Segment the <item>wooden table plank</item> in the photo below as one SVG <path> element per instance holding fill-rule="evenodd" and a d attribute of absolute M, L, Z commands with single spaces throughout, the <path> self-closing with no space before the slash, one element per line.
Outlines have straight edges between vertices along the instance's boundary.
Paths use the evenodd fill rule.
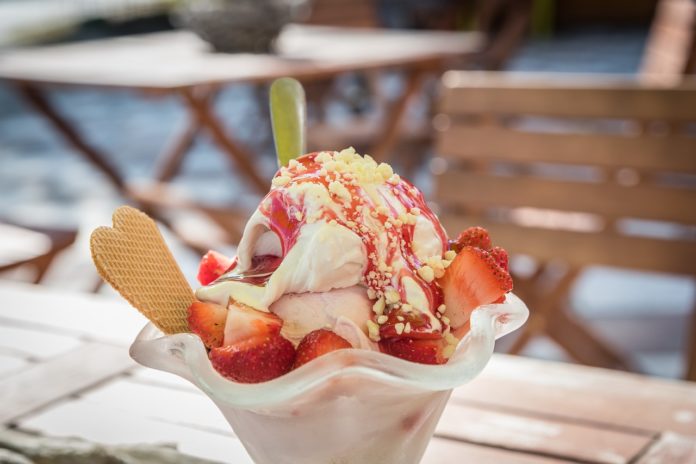
<path fill-rule="evenodd" d="M 372 30 L 320 26 L 292 25 L 284 30 L 277 42 L 279 53 L 274 55 L 210 53 L 210 46 L 190 32 L 182 31 L 149 34 L 9 51 L 0 56 L 0 77 L 25 82 L 169 90 L 197 85 L 220 84 L 236 82 L 266 82 L 278 77 L 289 76 L 306 79 L 334 75 L 342 72 L 418 64 L 436 63 L 447 57 L 460 57 L 478 50 L 482 42 L 480 34 L 459 32 Z"/>
<path fill-rule="evenodd" d="M 106 405 L 110 405 L 131 415 L 167 422 L 172 424 L 209 430 L 224 434 L 231 434 L 231 428 L 220 411 L 211 400 L 200 391 L 188 391 L 138 383 L 125 378 L 119 378 L 93 391 L 86 392 L 81 398 L 85 401 L 91 403 L 98 407 Z"/>
<path fill-rule="evenodd" d="M 469 384 L 455 390 L 423 463 L 455 462 L 540 464 L 547 463 L 695 463 L 696 434 L 696 385 L 603 370 L 496 354 L 481 376 Z M 126 348 L 143 323 L 142 317 L 125 303 L 98 296 L 67 294 L 30 285 L 0 283 L 0 295 L 6 304 L 0 307 L 0 332 L 21 336 L 22 330 L 81 340 L 85 337 L 115 341 L 118 345 L 90 341 L 62 355 L 31 364 L 30 360 L 4 352 L 5 357 L 21 359 L 22 365 L 8 365 L 13 375 L 0 378 L 0 421 L 58 436 L 74 435 L 104 443 L 127 443 L 173 441 L 180 444 L 181 451 L 197 456 L 229 462 L 251 462 L 239 441 L 235 439 L 215 407 L 202 394 L 164 374 L 139 368 L 128 358 Z"/>
<path fill-rule="evenodd" d="M 80 391 L 135 366 L 124 348 L 97 343 L 86 343 L 58 357 L 23 370 L 0 380 L 0 423 L 9 423 L 26 414 L 60 399 Z"/>
<path fill-rule="evenodd" d="M 572 462 L 577 462 L 542 456 L 519 453 L 498 448 L 483 446 L 435 437 L 431 441 L 422 460 L 422 464 L 451 464 L 455 463 L 476 464 L 562 464 Z"/>
<path fill-rule="evenodd" d="M 22 328 L 6 326 L 0 326 L 0 351 L 14 352 L 25 357 L 29 357 L 37 359 L 47 359 L 59 355 L 76 348 L 82 343 L 78 338 Z"/>
<path fill-rule="evenodd" d="M 668 432 L 662 435 L 653 445 L 635 464 L 692 464 L 696 463 L 696 439 L 682 436 Z"/>
<path fill-rule="evenodd" d="M 619 428 L 624 430 L 655 432 L 670 431 L 689 436 L 696 436 L 696 384 L 645 377 L 640 375 L 581 366 L 522 358 L 504 355 L 496 355 L 480 376 L 469 384 L 454 390 L 453 401 L 463 404 L 475 404 L 512 413 L 539 417 L 543 416 Z"/>
<path fill-rule="evenodd" d="M 128 346 L 148 320 L 123 300 L 90 294 L 62 292 L 36 285 L 0 281 L 0 292 L 3 303 L 0 307 L 0 324 L 26 328 L 33 330 L 84 337 L 90 339 Z"/>
<path fill-rule="evenodd" d="M 163 387 L 171 389 L 176 389 L 199 392 L 200 390 L 188 381 L 176 375 L 164 371 L 143 367 L 137 367 L 128 373 L 128 378 L 132 381 L 150 385 Z"/>
<path fill-rule="evenodd" d="M 107 444 L 174 443 L 180 452 L 194 456 L 233 464 L 253 464 L 240 441 L 230 434 L 221 434 L 138 416 L 122 410 L 116 405 L 99 405 L 80 399 L 74 399 L 45 410 L 39 414 L 23 419 L 18 423 L 21 429 L 59 437 L 79 437 L 93 442 Z M 128 401 L 127 397 L 121 401 Z"/>
<path fill-rule="evenodd" d="M 30 365 L 29 361 L 23 358 L 24 357 L 19 357 L 13 354 L 6 354 L 0 353 L 0 376 L 5 377 L 11 373 L 16 372 L 25 367 Z"/>
<path fill-rule="evenodd" d="M 437 436 L 500 448 L 504 448 L 529 453 L 541 453 L 559 458 L 591 463 L 612 464 L 626 464 L 652 441 L 654 434 L 645 433 L 638 434 L 575 423 L 488 410 L 480 407 L 465 406 L 450 402 L 445 410 L 436 430 Z"/>

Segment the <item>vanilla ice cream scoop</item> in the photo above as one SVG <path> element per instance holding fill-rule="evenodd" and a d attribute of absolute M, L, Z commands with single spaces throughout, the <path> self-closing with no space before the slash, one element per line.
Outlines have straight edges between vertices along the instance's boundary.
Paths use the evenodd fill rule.
<path fill-rule="evenodd" d="M 338 152 L 319 152 L 300 157 L 279 170 L 273 180 L 271 189 L 247 223 L 238 250 L 236 266 L 216 281 L 196 291 L 198 299 L 225 304 L 231 299 L 260 310 L 273 312 L 283 319 L 286 336 L 295 342 L 311 330 L 324 327 L 337 328 L 353 339 L 351 343 L 365 345 L 364 341 L 349 333 L 354 326 L 375 341 L 379 340 L 380 324 L 386 322 L 386 312 L 399 321 L 413 321 L 413 325 L 396 322 L 396 330 L 441 333 L 447 328 L 436 310 L 443 304 L 442 292 L 434 280 L 444 272 L 447 237 L 437 218 L 427 206 L 420 191 L 393 172 L 390 166 L 359 155 L 352 148 Z"/>

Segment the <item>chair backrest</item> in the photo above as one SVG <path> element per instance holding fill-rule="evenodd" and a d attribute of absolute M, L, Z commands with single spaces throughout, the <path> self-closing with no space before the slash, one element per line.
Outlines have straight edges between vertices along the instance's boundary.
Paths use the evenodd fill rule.
<path fill-rule="evenodd" d="M 370 28 L 379 27 L 378 13 L 377 8 L 377 0 L 313 0 L 311 3 L 311 11 L 305 23 L 309 24 L 350 27 L 361 27 Z"/>
<path fill-rule="evenodd" d="M 696 73 L 696 2 L 692 0 L 660 0 L 653 21 L 643 57 L 640 73 L 641 79 L 656 80 L 671 80 L 679 79 L 683 74 Z"/>
<path fill-rule="evenodd" d="M 689 81 L 670 87 L 596 77 L 578 78 L 450 71 L 444 75 L 440 108 L 434 122 L 438 134 L 437 158 L 432 164 L 435 175 L 435 198 L 446 228 L 451 234 L 477 223 L 489 228 L 495 240 L 511 252 L 530 255 L 541 260 L 563 260 L 575 266 L 599 264 L 696 275 L 696 83 Z"/>

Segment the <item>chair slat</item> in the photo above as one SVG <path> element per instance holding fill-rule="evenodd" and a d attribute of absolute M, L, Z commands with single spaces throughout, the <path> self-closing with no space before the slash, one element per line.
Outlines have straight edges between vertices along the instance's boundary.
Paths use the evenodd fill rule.
<path fill-rule="evenodd" d="M 506 249 L 512 254 L 518 253 L 530 255 L 542 260 L 559 260 L 568 262 L 574 265 L 604 265 L 672 273 L 696 275 L 696 242 L 676 240 L 660 240 L 648 238 L 623 236 L 606 233 L 587 233 L 527 227 L 517 225 L 485 221 L 480 218 L 449 214 L 442 214 L 441 218 L 450 235 L 455 236 L 460 231 L 472 225 L 480 225 L 488 229 L 495 242 Z"/>
<path fill-rule="evenodd" d="M 439 177 L 436 187 L 436 199 L 445 209 L 449 206 L 516 207 L 531 207 L 591 213 L 613 217 L 626 217 L 696 224 L 696 208 L 694 204 L 695 192 L 690 190 L 655 186 L 644 184 L 626 187 L 611 183 L 574 182 L 525 177 L 494 176 L 483 173 L 474 173 L 454 170 L 450 170 Z"/>
<path fill-rule="evenodd" d="M 469 73 L 447 72 L 443 78 L 444 90 L 440 108 L 442 112 L 451 114 L 532 115 L 581 118 L 585 117 L 676 121 L 696 119 L 696 83 L 689 81 L 674 87 L 661 87 L 633 80 L 628 81 L 605 77 L 590 77 L 570 80 L 560 75 L 554 78 L 537 75 L 522 77 L 511 76 L 506 78 L 490 73 Z"/>
<path fill-rule="evenodd" d="M 544 162 L 602 166 L 619 168 L 628 166 L 643 169 L 688 172 L 696 172 L 696 138 L 686 137 L 632 137 L 593 133 L 589 134 L 546 133 L 524 132 L 503 127 L 474 127 L 452 121 L 451 125 L 439 135 L 438 154 L 451 159 L 474 160 L 505 160 L 519 162 Z"/>

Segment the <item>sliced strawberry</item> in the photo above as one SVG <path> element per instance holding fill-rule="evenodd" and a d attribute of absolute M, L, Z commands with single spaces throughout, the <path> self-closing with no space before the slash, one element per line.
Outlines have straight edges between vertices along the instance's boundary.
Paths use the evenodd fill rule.
<path fill-rule="evenodd" d="M 476 247 L 467 246 L 460 251 L 447 269 L 443 277 L 438 282 L 443 291 L 446 308 L 445 315 L 449 318 L 452 328 L 456 329 L 468 321 L 471 311 L 481 305 L 490 304 L 496 301 L 512 289 L 513 283 L 509 273 L 500 267 L 489 253 Z"/>
<path fill-rule="evenodd" d="M 278 334 L 254 337 L 234 344 L 212 349 L 210 353 L 210 359 L 213 366 L 220 374 L 229 379 L 244 383 L 257 383 L 271 380 L 284 374 L 291 370 L 295 359 L 295 350 L 292 343 Z"/>
<path fill-rule="evenodd" d="M 221 346 L 223 342 L 227 315 L 228 312 L 226 308 L 218 304 L 196 301 L 188 307 L 188 321 L 189 327 L 193 333 L 197 334 L 208 348 L 213 348 Z"/>
<path fill-rule="evenodd" d="M 279 334 L 284 321 L 274 314 L 262 311 L 256 310 L 248 306 L 231 301 L 224 330 L 224 345 L 231 345 L 252 338 Z"/>
<path fill-rule="evenodd" d="M 467 246 L 473 246 L 484 250 L 488 250 L 491 248 L 492 244 L 488 231 L 484 228 L 477 226 L 470 227 L 461 232 L 454 244 L 453 248 L 457 253 L 463 248 Z"/>
<path fill-rule="evenodd" d="M 506 250 L 497 246 L 490 249 L 489 253 L 500 267 L 505 271 L 509 271 L 509 259 L 508 254 Z"/>
<path fill-rule="evenodd" d="M 384 339 L 378 343 L 382 352 L 410 361 L 425 364 L 444 364 L 448 359 L 442 354 L 446 344 L 442 338 L 431 340 L 407 338 L 394 338 L 390 339 Z"/>
<path fill-rule="evenodd" d="M 227 271 L 233 264 L 235 260 L 215 251 L 209 250 L 202 258 L 200 262 L 197 278 L 201 285 L 207 285 L 214 281 Z"/>
<path fill-rule="evenodd" d="M 318 329 L 307 334 L 300 343 L 297 348 L 297 356 L 294 365 L 294 369 L 318 357 L 333 351 L 349 348 L 352 348 L 352 345 L 342 337 L 331 331 L 326 329 Z"/>

